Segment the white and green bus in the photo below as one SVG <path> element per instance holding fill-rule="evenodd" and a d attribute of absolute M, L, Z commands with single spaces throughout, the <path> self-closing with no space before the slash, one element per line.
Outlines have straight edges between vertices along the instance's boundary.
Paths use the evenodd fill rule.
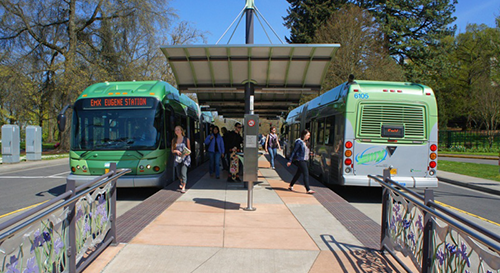
<path fill-rule="evenodd" d="M 302 129 L 307 129 L 311 132 L 310 145 L 312 154 L 309 161 L 310 173 L 314 175 L 327 184 L 358 186 L 380 186 L 377 182 L 370 179 L 366 175 L 383 175 L 383 169 L 390 168 L 393 179 L 408 187 L 437 187 L 437 176 L 438 114 L 435 96 L 431 88 L 419 84 L 404 82 L 387 82 L 379 81 L 351 80 L 290 111 L 282 130 L 283 141 L 285 145 L 285 154 L 288 158 L 293 148 L 294 140 L 298 138 Z"/>
<path fill-rule="evenodd" d="M 192 167 L 201 164 L 207 157 L 203 155 L 202 144 L 208 128 L 207 123 L 211 122 L 202 114 L 198 105 L 186 95 L 182 94 L 168 83 L 160 81 L 131 81 L 129 82 L 110 82 L 98 83 L 86 88 L 71 107 L 73 111 L 71 130 L 70 165 L 71 173 L 68 178 L 76 180 L 77 184 L 81 184 L 103 174 L 109 169 L 110 163 L 117 163 L 117 168 L 129 168 L 133 171 L 118 180 L 117 187 L 161 187 L 174 179 L 171 158 L 171 140 L 174 134 L 174 126 L 181 125 L 186 131 L 186 136 L 190 139 L 192 152 Z M 60 124 L 65 125 L 64 109 L 58 118 Z"/>

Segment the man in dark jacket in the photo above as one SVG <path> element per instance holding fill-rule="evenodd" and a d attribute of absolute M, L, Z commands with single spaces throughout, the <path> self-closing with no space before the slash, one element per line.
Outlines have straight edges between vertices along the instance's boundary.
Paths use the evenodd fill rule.
<path fill-rule="evenodd" d="M 236 123 L 235 126 L 234 130 L 232 131 L 227 132 L 224 136 L 224 146 L 226 149 L 226 157 L 228 161 L 228 165 L 230 166 L 231 158 L 231 152 L 241 150 L 243 142 L 243 138 L 240 134 L 242 127 L 241 123 Z M 232 178 L 230 173 L 227 180 L 229 182 L 234 182 Z M 239 171 L 241 174 L 242 170 L 241 162 L 239 164 Z M 239 177 L 239 174 L 237 174 L 236 179 L 236 181 L 241 181 Z"/>

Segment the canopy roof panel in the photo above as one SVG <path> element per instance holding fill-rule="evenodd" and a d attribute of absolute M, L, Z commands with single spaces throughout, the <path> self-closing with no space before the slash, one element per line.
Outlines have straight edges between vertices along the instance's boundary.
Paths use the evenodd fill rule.
<path fill-rule="evenodd" d="M 275 117 L 287 113 L 289 106 L 296 107 L 302 95 L 319 92 L 329 66 L 336 51 L 340 46 L 339 44 L 295 44 L 273 45 L 179 45 L 165 46 L 161 48 L 174 74 L 180 92 L 197 93 L 199 104 L 210 106 L 201 110 L 212 110 L 225 117 L 232 117 L 241 118 L 244 114 L 245 99 L 244 95 L 245 83 L 250 81 L 255 84 L 254 107 L 254 112 L 262 117 Z"/>

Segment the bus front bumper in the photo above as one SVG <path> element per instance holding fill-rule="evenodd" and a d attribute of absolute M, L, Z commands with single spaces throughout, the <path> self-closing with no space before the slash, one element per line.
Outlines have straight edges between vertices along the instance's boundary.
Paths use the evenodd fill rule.
<path fill-rule="evenodd" d="M 156 187 L 160 188 L 166 186 L 166 172 L 155 175 L 144 175 L 136 176 L 138 175 L 124 176 L 120 177 L 117 181 L 117 187 L 121 188 L 144 187 Z M 99 176 L 94 176 L 78 175 L 70 174 L 66 179 L 71 179 L 76 181 L 76 185 L 79 186 L 91 181 Z"/>

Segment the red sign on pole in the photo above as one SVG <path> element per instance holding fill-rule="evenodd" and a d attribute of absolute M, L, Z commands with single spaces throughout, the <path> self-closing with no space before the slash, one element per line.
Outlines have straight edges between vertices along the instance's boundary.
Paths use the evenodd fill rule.
<path fill-rule="evenodd" d="M 251 119 L 247 122 L 248 126 L 252 127 L 255 126 L 255 120 Z"/>

